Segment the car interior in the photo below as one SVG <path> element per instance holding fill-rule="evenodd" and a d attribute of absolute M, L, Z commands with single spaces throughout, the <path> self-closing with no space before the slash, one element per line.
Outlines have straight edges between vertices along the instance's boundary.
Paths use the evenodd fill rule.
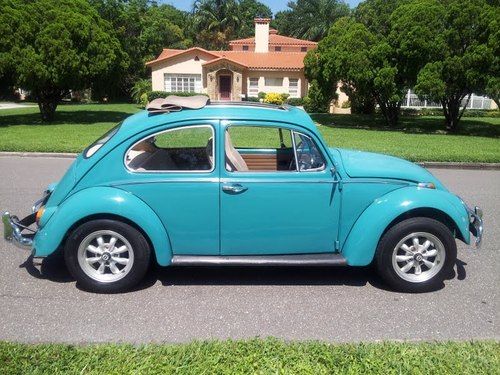
<path fill-rule="evenodd" d="M 154 136 L 137 143 L 127 154 L 126 159 L 127 167 L 134 171 L 211 171 L 214 161 L 213 150 L 213 137 L 208 138 L 204 147 L 160 147 L 155 136 Z M 263 171 L 269 172 L 276 171 L 293 171 L 297 170 L 294 150 L 291 139 L 292 133 L 287 129 L 284 137 L 282 130 L 279 128 L 279 139 L 274 140 L 264 139 L 265 148 L 260 146 L 256 140 L 256 147 L 235 147 L 229 129 L 225 133 L 225 160 L 226 170 L 233 172 L 240 172 Z M 299 170 L 316 169 L 324 165 L 323 159 L 312 141 L 309 137 L 301 135 L 297 139 L 297 158 L 299 162 Z"/>

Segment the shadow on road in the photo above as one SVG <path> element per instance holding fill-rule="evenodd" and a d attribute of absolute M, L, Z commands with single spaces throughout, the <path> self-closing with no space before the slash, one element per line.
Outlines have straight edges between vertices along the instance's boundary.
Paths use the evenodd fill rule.
<path fill-rule="evenodd" d="M 391 291 L 380 279 L 373 267 L 239 267 L 165 267 L 153 266 L 145 278 L 133 291 L 147 289 L 159 281 L 164 286 L 183 285 L 290 285 L 294 286 L 303 285 L 343 285 L 361 287 L 369 284 L 379 289 Z M 59 283 L 73 282 L 74 279 L 67 270 L 62 256 L 56 254 L 40 260 L 31 256 L 18 267 L 23 268 L 32 276 L 41 279 L 45 279 Z M 466 279 L 465 262 L 457 259 L 455 270 L 447 276 L 447 281 L 456 278 L 461 281 Z M 443 289 L 444 284 L 438 288 Z"/>

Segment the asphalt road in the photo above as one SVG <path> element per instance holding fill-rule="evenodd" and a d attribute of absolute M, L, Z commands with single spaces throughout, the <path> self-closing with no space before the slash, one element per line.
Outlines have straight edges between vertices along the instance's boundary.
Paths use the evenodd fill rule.
<path fill-rule="evenodd" d="M 432 170 L 445 184 L 468 202 L 482 206 L 485 211 L 486 231 L 483 248 L 478 251 L 459 243 L 459 255 L 455 274 L 440 291 L 417 295 L 396 293 L 385 289 L 371 269 L 339 268 L 249 268 L 155 268 L 137 291 L 119 295 L 94 295 L 78 289 L 60 259 L 47 259 L 35 265 L 28 259 L 29 254 L 0 239 L 0 339 L 27 342 L 68 342 L 79 343 L 111 341 L 116 342 L 185 342 L 193 339 L 266 337 L 273 336 L 285 339 L 317 339 L 335 342 L 389 340 L 499 339 L 498 314 L 499 298 L 498 255 L 500 239 L 500 171 Z M 58 179 L 70 163 L 70 159 L 0 157 L 0 208 L 22 215 L 26 213 L 48 183 Z"/>

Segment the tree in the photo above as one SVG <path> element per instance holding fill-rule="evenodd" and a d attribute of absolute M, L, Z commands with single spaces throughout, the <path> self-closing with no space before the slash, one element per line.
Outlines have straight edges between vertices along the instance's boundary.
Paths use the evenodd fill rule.
<path fill-rule="evenodd" d="M 227 45 L 228 41 L 234 37 L 241 23 L 240 15 L 238 11 L 238 2 L 235 0 L 197 0 L 194 2 L 192 15 L 193 19 L 193 26 L 197 36 L 197 41 L 199 45 L 209 49 L 222 49 Z"/>
<path fill-rule="evenodd" d="M 298 0 L 289 2 L 287 10 L 277 13 L 275 23 L 280 33 L 286 35 L 298 38 L 318 41 L 327 35 L 328 31 L 337 19 L 348 15 L 350 12 L 349 6 L 344 2 L 340 0 Z"/>
<path fill-rule="evenodd" d="M 492 41 L 491 36 L 498 35 L 499 16 L 498 10 L 491 7 L 483 0 L 472 0 L 465 2 L 458 0 L 416 0 L 402 7 L 396 23 L 400 30 L 413 28 L 425 35 L 426 42 L 410 43 L 403 34 L 399 46 L 402 56 L 409 56 L 410 61 L 420 58 L 427 62 L 418 72 L 415 90 L 419 96 L 442 104 L 448 131 L 456 131 L 471 94 L 489 91 L 493 94 L 498 88 L 498 39 Z M 420 10 L 431 7 L 434 11 L 427 17 L 422 17 Z"/>
<path fill-rule="evenodd" d="M 342 82 L 341 90 L 349 94 L 355 94 L 356 107 L 368 112 L 370 111 L 370 103 L 377 102 L 388 126 L 395 126 L 398 122 L 401 103 L 407 85 L 406 78 L 400 74 L 401 69 L 398 65 L 398 61 L 394 58 L 395 54 L 394 48 L 389 44 L 387 37 L 372 32 L 364 25 L 352 17 L 346 17 L 337 21 L 330 30 L 328 36 L 319 43 L 317 51 L 318 57 L 315 70 L 310 70 L 311 59 L 305 59 L 306 71 L 309 79 L 325 80 L 335 90 L 334 82 Z"/>
<path fill-rule="evenodd" d="M 254 22 L 254 18 L 272 18 L 272 12 L 270 8 L 266 5 L 258 1 L 254 0 L 240 0 L 238 7 L 238 12 L 241 22 L 239 27 L 236 31 L 236 38 L 244 38 L 249 37 L 254 35 L 254 29 L 255 31 Z"/>
<path fill-rule="evenodd" d="M 193 43 L 185 31 L 189 31 L 189 14 L 179 10 L 169 4 L 157 5 L 155 1 L 145 0 L 90 0 L 91 4 L 97 9 L 102 18 L 111 23 L 122 48 L 128 55 L 130 62 L 124 70 L 114 69 L 110 75 L 102 77 L 92 85 L 93 91 L 93 96 L 97 99 L 107 96 L 122 98 L 129 97 L 132 88 L 136 81 L 146 78 L 148 74 L 145 63 L 159 55 L 163 48 L 187 48 Z"/>
<path fill-rule="evenodd" d="M 116 38 L 111 35 L 112 31 L 111 26 L 99 16 L 95 9 L 85 0 L 40 0 L 34 1 L 12 0 L 3 0 L 0 12 L 0 32 L 4 37 L 0 41 L 0 60 L 1 70 L 14 72 L 17 85 L 31 91 L 38 103 L 43 120 L 53 119 L 58 103 L 71 90 L 87 89 L 92 81 L 103 74 L 107 74 L 111 68 L 117 64 L 124 55 Z"/>

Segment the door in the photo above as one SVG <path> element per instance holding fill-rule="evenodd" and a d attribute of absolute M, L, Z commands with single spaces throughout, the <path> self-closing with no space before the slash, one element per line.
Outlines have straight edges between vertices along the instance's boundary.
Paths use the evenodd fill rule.
<path fill-rule="evenodd" d="M 220 99 L 223 100 L 230 100 L 231 98 L 231 76 L 227 75 L 222 75 L 220 76 L 219 77 L 219 83 Z"/>
<path fill-rule="evenodd" d="M 225 167 L 221 167 L 221 255 L 257 255 L 323 253 L 335 251 L 335 241 L 337 240 L 340 199 L 337 183 L 330 170 L 331 160 L 310 136 L 284 128 L 280 132 L 277 126 L 245 126 L 245 124 L 232 124 L 221 131 L 225 139 L 225 149 L 220 150 L 220 160 L 225 160 Z M 246 157 L 250 153 L 260 156 L 267 161 L 246 163 L 253 159 Z"/>
<path fill-rule="evenodd" d="M 215 130 L 218 122 L 208 123 L 186 125 L 143 136 L 131 145 L 125 157 L 126 166 L 132 178 L 122 188 L 137 196 L 152 208 L 165 226 L 173 253 L 185 255 L 219 255 L 219 180 L 214 151 Z"/>

